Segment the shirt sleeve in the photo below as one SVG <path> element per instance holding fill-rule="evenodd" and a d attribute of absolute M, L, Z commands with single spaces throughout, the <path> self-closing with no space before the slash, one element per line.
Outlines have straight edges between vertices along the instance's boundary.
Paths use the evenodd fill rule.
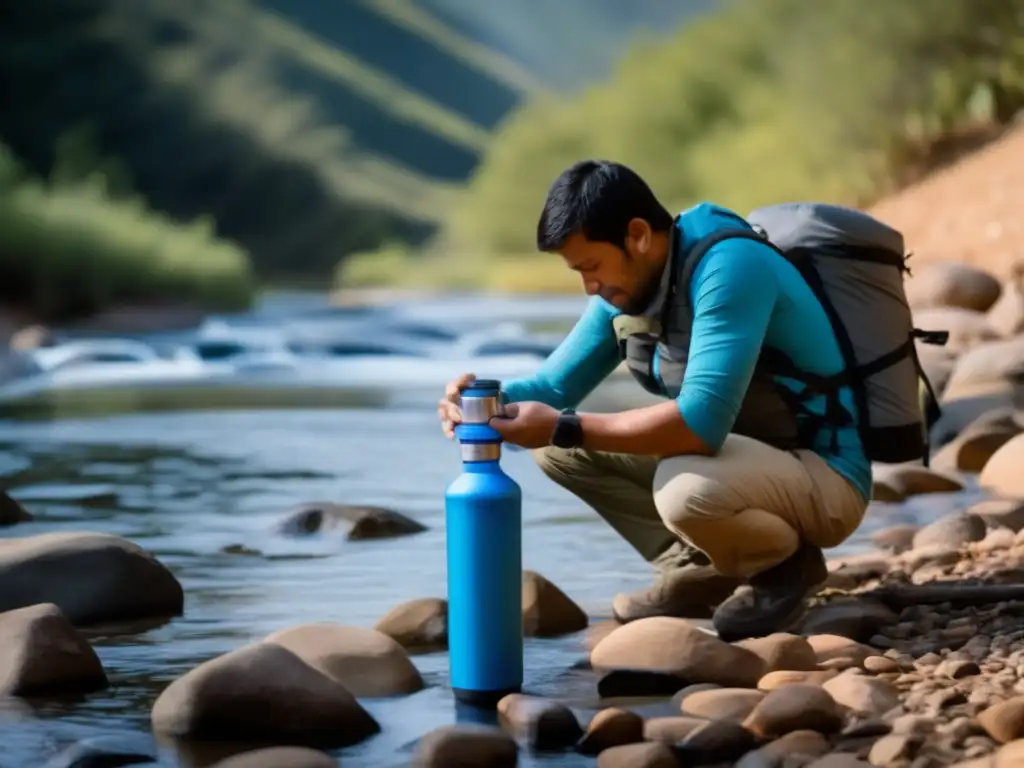
<path fill-rule="evenodd" d="M 617 343 L 612 321 L 619 311 L 611 305 L 596 296 L 591 298 L 584 312 L 573 328 L 533 375 L 507 382 L 502 386 L 505 402 L 539 401 L 556 408 L 575 407 L 620 364 Z"/>
<path fill-rule="evenodd" d="M 677 405 L 687 425 L 709 447 L 717 452 L 734 425 L 753 373 L 779 293 L 778 277 L 770 261 L 767 247 L 753 241 L 736 239 L 722 242 L 706 255 L 694 271 L 691 290 L 694 319 L 687 365 Z"/>

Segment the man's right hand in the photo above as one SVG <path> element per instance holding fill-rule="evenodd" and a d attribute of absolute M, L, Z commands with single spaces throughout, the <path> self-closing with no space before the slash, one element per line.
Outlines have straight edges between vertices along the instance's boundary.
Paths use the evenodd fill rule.
<path fill-rule="evenodd" d="M 454 427 L 461 422 L 461 411 L 459 407 L 462 390 L 469 386 L 476 379 L 475 375 L 466 373 L 449 382 L 446 386 L 444 397 L 439 401 L 438 412 L 444 434 L 450 439 L 454 438 Z"/>

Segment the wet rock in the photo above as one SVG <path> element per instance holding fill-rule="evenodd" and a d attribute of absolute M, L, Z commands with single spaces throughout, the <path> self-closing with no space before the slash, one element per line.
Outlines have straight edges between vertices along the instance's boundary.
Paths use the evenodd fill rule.
<path fill-rule="evenodd" d="M 899 525 L 891 526 L 877 532 L 871 536 L 871 541 L 877 548 L 895 554 L 899 554 L 908 550 L 913 546 L 913 538 L 920 526 L 909 524 L 901 524 Z"/>
<path fill-rule="evenodd" d="M 816 634 L 808 637 L 808 641 L 815 651 L 819 664 L 837 659 L 851 659 L 855 665 L 861 665 L 865 659 L 877 653 L 873 648 L 845 637 L 833 634 Z"/>
<path fill-rule="evenodd" d="M 880 716 L 899 705 L 898 690 L 888 682 L 875 678 L 853 674 L 842 674 L 824 683 L 822 687 L 837 703 L 859 714 L 870 716 Z"/>
<path fill-rule="evenodd" d="M 515 768 L 518 764 L 518 749 L 512 737 L 500 728 L 487 725 L 467 723 L 439 727 L 428 733 L 419 740 L 412 761 L 412 768 Z"/>
<path fill-rule="evenodd" d="M 582 736 L 583 732 L 573 712 L 565 705 L 559 702 L 524 694 L 510 694 L 498 701 L 497 710 L 500 724 L 515 738 L 534 750 L 544 751 L 565 749 L 576 744 Z"/>
<path fill-rule="evenodd" d="M 152 737 L 132 734 L 126 735 L 92 737 L 75 743 L 49 759 L 43 768 L 118 768 L 124 766 L 157 763 L 158 755 Z"/>
<path fill-rule="evenodd" d="M 760 746 L 760 742 L 752 732 L 738 723 L 724 720 L 707 722 L 695 729 L 682 741 L 675 746 L 674 751 L 680 765 L 702 765 L 737 761 L 748 752 Z"/>
<path fill-rule="evenodd" d="M 586 755 L 596 755 L 609 748 L 644 741 L 644 719 L 634 712 L 617 708 L 609 708 L 597 712 L 591 720 L 584 735 L 576 746 L 576 751 Z"/>
<path fill-rule="evenodd" d="M 1003 528 L 1008 529 L 1016 533 L 1024 529 L 1024 501 L 1004 499 L 993 499 L 980 502 L 970 507 L 967 511 L 982 519 L 990 529 L 996 529 Z"/>
<path fill-rule="evenodd" d="M 743 723 L 744 727 L 763 738 L 772 739 L 794 731 L 808 730 L 829 734 L 839 731 L 843 723 L 839 708 L 831 695 L 820 686 L 801 684 L 790 684 L 771 691 L 754 708 Z"/>
<path fill-rule="evenodd" d="M 0 527 L 15 525 L 15 524 L 29 521 L 33 519 L 32 515 L 4 491 L 0 489 Z"/>
<path fill-rule="evenodd" d="M 670 696 L 687 687 L 687 681 L 679 676 L 658 672 L 639 670 L 624 670 L 614 670 L 601 677 L 597 684 L 598 694 L 601 698 Z"/>
<path fill-rule="evenodd" d="M 0 613 L 0 696 L 28 696 L 72 692 L 90 692 L 106 687 L 108 681 L 100 661 L 90 644 L 82 638 L 56 605 L 41 604 Z"/>
<path fill-rule="evenodd" d="M 795 730 L 787 733 L 781 737 L 757 750 L 747 753 L 733 768 L 782 768 L 793 763 L 797 758 L 807 758 L 804 762 L 808 762 L 828 752 L 830 748 L 829 741 L 818 732 L 807 730 Z"/>
<path fill-rule="evenodd" d="M 875 674 L 890 673 L 898 673 L 903 670 L 896 661 L 890 658 L 883 656 L 870 656 L 863 661 L 863 668 L 867 671 Z"/>
<path fill-rule="evenodd" d="M 260 642 L 245 646 L 201 664 L 168 685 L 153 704 L 151 719 L 154 732 L 173 738 L 208 741 L 242 741 L 259 732 L 262 738 L 301 746 L 313 746 L 328 749 L 356 744 L 379 732 L 381 727 L 345 687 L 310 666 L 289 650 L 272 643 Z"/>
<path fill-rule="evenodd" d="M 868 598 L 849 597 L 831 600 L 824 605 L 810 609 L 801 625 L 801 632 L 807 635 L 835 635 L 858 641 L 867 641 L 883 627 L 898 623 L 899 617 L 892 610 L 879 601 Z M 818 657 L 808 643 L 811 653 L 811 657 L 817 666 Z"/>
<path fill-rule="evenodd" d="M 807 764 L 804 768 L 871 768 L 871 764 L 860 760 L 855 754 L 843 753 L 832 753 L 821 757 Z"/>
<path fill-rule="evenodd" d="M 583 638 L 583 647 L 589 652 L 602 640 L 610 634 L 616 629 L 621 626 L 620 622 L 613 620 L 606 620 L 597 622 L 588 626 Z"/>
<path fill-rule="evenodd" d="M 1005 498 L 1024 499 L 1024 472 L 1020 471 L 1024 463 L 1024 433 L 1011 439 L 998 449 L 982 470 L 978 480 L 979 486 L 992 493 Z"/>
<path fill-rule="evenodd" d="M 912 276 L 905 282 L 908 301 L 916 311 L 932 307 L 958 307 L 983 312 L 988 311 L 1000 297 L 1002 287 L 998 279 L 983 269 L 953 260 L 938 260 L 915 266 Z"/>
<path fill-rule="evenodd" d="M 390 637 L 411 652 L 427 652 L 446 649 L 448 641 L 448 605 L 446 600 L 438 598 L 420 598 L 401 603 L 393 608 L 374 625 L 373 629 Z"/>
<path fill-rule="evenodd" d="M 787 633 L 774 633 L 765 637 L 744 640 L 733 643 L 737 646 L 755 653 L 764 663 L 766 673 L 777 670 L 812 670 L 818 668 L 815 652 L 805 638 L 798 635 Z"/>
<path fill-rule="evenodd" d="M 681 703 L 681 714 L 713 720 L 733 720 L 741 723 L 766 694 L 757 690 L 737 688 L 722 688 L 714 690 L 702 691 L 691 694 Z"/>
<path fill-rule="evenodd" d="M 1005 743 L 1024 738 L 1024 696 L 1016 696 L 989 707 L 978 715 L 977 720 L 986 733 L 998 742 Z"/>
<path fill-rule="evenodd" d="M 990 342 L 1000 338 L 1000 334 L 989 325 L 988 318 L 984 312 L 962 308 L 947 307 L 922 310 L 914 312 L 915 324 L 922 328 L 937 328 L 948 331 L 949 336 L 946 348 L 953 353 L 961 353 L 986 342 Z"/>
<path fill-rule="evenodd" d="M 679 764 L 672 750 L 666 744 L 655 742 L 651 742 L 613 747 L 604 751 L 598 756 L 597 763 L 598 768 L 678 768 Z"/>
<path fill-rule="evenodd" d="M 828 680 L 840 673 L 835 670 L 825 670 L 799 671 L 779 670 L 768 673 L 757 682 L 757 689 L 763 691 L 771 691 L 784 686 L 795 684 L 821 686 Z"/>
<path fill-rule="evenodd" d="M 643 736 L 645 740 L 662 742 L 670 744 L 675 744 L 685 739 L 692 732 L 706 723 L 706 719 L 688 716 L 651 717 L 644 721 Z"/>
<path fill-rule="evenodd" d="M 173 574 L 149 553 L 132 542 L 115 535 L 83 532 L 57 532 L 0 540 L 0 612 L 43 603 L 54 603 L 75 626 L 102 622 L 181 615 L 184 599 L 182 587 Z"/>
<path fill-rule="evenodd" d="M 687 697 L 700 691 L 721 689 L 723 686 L 710 683 L 690 684 L 674 694 L 670 702 L 670 707 L 681 712 L 683 703 Z"/>
<path fill-rule="evenodd" d="M 278 532 L 288 535 L 304 535 L 332 531 L 342 528 L 346 529 L 346 538 L 352 541 L 393 538 L 427 531 L 426 526 L 394 510 L 372 505 L 350 505 L 325 502 L 315 502 L 302 505 L 290 511 L 278 526 Z"/>
<path fill-rule="evenodd" d="M 539 573 L 531 570 L 524 570 L 523 577 L 522 607 L 524 627 L 524 635 L 528 637 L 555 637 L 583 630 L 587 627 L 589 621 L 585 612 L 559 588 Z"/>
<path fill-rule="evenodd" d="M 971 542 L 979 541 L 985 537 L 987 528 L 983 520 L 979 517 L 965 512 L 961 512 L 946 516 L 924 527 L 914 536 L 913 549 L 956 550 Z"/>
<path fill-rule="evenodd" d="M 931 430 L 930 437 L 933 451 L 937 451 L 946 444 L 953 440 L 974 422 L 994 410 L 1012 408 L 1014 399 L 1012 387 L 1004 383 L 990 386 L 992 391 L 972 395 L 967 394 L 954 398 L 943 397 L 942 414 Z"/>
<path fill-rule="evenodd" d="M 595 669 L 626 669 L 668 672 L 695 683 L 706 682 L 729 686 L 753 688 L 762 675 L 764 663 L 755 653 L 725 642 L 682 619 L 666 617 L 651 617 L 630 622 L 616 629 L 597 645 L 591 653 L 591 663 Z"/>
<path fill-rule="evenodd" d="M 413 693 L 424 688 L 424 681 L 402 646 L 385 634 L 373 629 L 323 622 L 303 625 L 275 632 L 265 638 L 263 642 L 275 644 L 287 649 L 311 666 L 342 685 L 353 695 L 359 697 L 377 697 Z"/>
<path fill-rule="evenodd" d="M 337 760 L 320 751 L 299 747 L 280 746 L 264 748 L 238 754 L 216 763 L 211 768 L 337 768 Z"/>
<path fill-rule="evenodd" d="M 954 477 L 944 475 L 922 466 L 904 464 L 888 465 L 879 464 L 873 467 L 873 499 L 877 501 L 899 502 L 913 496 L 937 493 L 950 493 L 962 490 L 963 484 Z"/>

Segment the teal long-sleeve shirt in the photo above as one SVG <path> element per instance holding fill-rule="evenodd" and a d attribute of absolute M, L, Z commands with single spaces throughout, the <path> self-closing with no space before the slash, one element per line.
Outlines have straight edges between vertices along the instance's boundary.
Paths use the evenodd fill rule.
<path fill-rule="evenodd" d="M 799 368 L 826 376 L 842 371 L 843 359 L 826 313 L 797 270 L 769 247 L 744 238 L 721 242 L 705 256 L 695 270 L 690 288 L 694 317 L 689 356 L 682 386 L 676 402 L 685 423 L 712 449 L 718 450 L 733 427 L 763 343 L 788 355 Z M 573 329 L 534 375 L 504 383 L 507 401 L 540 401 L 557 408 L 578 406 L 620 363 L 612 320 L 620 311 L 597 296 L 592 298 Z M 830 452 L 831 431 L 821 431 L 814 449 L 868 499 L 871 495 L 871 468 L 854 425 L 839 430 L 837 455 Z M 707 202 L 686 211 L 679 220 L 681 247 L 723 226 L 735 226 L 735 214 Z M 849 412 L 856 413 L 852 392 L 847 389 L 840 395 Z M 808 407 L 820 414 L 824 408 L 823 397 L 809 401 Z M 784 378 L 781 383 L 798 392 L 803 385 Z"/>

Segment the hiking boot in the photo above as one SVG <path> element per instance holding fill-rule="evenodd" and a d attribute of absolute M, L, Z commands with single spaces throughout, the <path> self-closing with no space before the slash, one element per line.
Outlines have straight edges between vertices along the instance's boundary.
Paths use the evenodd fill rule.
<path fill-rule="evenodd" d="M 715 610 L 712 622 L 720 638 L 728 642 L 765 636 L 778 632 L 784 632 L 802 619 L 806 611 L 806 599 L 827 579 L 828 571 L 821 549 L 805 542 L 793 555 L 780 563 L 750 578 L 748 587 L 738 591 Z"/>
<path fill-rule="evenodd" d="M 615 597 L 612 606 L 614 618 L 621 623 L 656 616 L 666 616 L 680 618 L 710 618 L 716 605 L 726 598 L 742 583 L 740 579 L 723 576 L 713 567 L 705 554 L 685 543 L 674 544 L 664 553 L 654 560 L 653 564 L 660 572 L 654 584 L 648 588 L 629 593 L 621 593 Z"/>

